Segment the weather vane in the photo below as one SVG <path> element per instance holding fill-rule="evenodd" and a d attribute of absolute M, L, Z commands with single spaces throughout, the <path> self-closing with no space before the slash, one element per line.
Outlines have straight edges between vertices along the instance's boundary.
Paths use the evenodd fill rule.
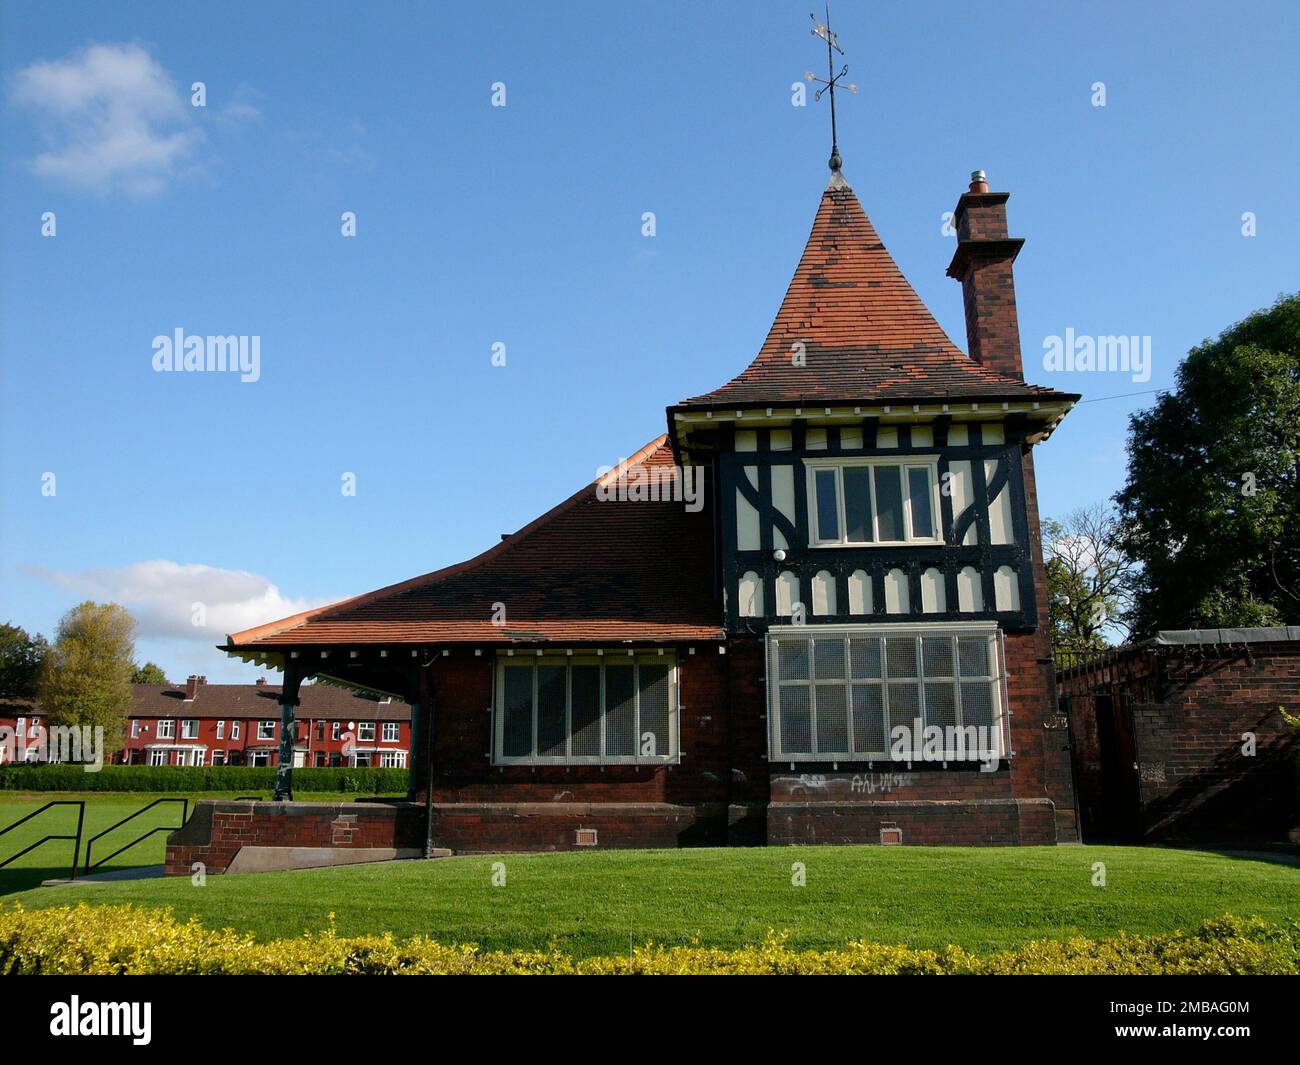
<path fill-rule="evenodd" d="M 829 4 L 826 5 L 826 23 L 818 22 L 815 15 L 809 14 L 815 26 L 810 32 L 826 42 L 828 59 L 828 79 L 817 78 L 812 71 L 805 72 L 805 80 L 810 83 L 815 83 L 821 86 L 815 94 L 815 100 L 820 101 L 823 94 L 829 91 L 832 129 L 832 153 L 828 164 L 833 172 L 839 172 L 842 166 L 842 160 L 838 150 L 835 105 L 835 88 L 848 72 L 847 64 L 843 65 L 838 74 L 834 70 L 834 53 L 844 54 L 837 37 L 830 27 Z M 850 83 L 843 86 L 851 93 L 857 94 L 857 85 Z"/>

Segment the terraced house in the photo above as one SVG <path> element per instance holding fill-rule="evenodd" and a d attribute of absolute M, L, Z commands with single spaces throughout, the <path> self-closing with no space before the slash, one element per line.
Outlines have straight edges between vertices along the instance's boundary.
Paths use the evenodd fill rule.
<path fill-rule="evenodd" d="M 426 845 L 469 851 L 735 843 L 1038 844 L 1077 839 L 1067 734 L 1054 702 L 1032 453 L 1079 398 L 1024 381 L 1011 266 L 1023 242 L 1008 235 L 1006 200 L 978 173 L 955 207 L 956 246 L 947 270 L 964 297 L 969 355 L 952 343 L 902 275 L 836 165 L 784 301 L 758 354 L 731 382 L 667 408 L 667 432 L 558 506 L 470 561 L 228 637 L 227 653 L 283 671 L 283 742 L 291 751 L 299 684 L 317 674 L 407 699 L 413 710 L 411 802 L 387 816 L 397 847 Z M 653 470 L 660 486 L 690 473 L 705 502 L 692 508 L 676 492 L 613 491 Z"/>

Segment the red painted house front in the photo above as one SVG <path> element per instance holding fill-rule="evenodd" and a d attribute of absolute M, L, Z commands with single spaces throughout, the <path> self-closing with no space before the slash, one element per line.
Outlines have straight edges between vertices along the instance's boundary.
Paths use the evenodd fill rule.
<path fill-rule="evenodd" d="M 219 765 L 278 766 L 281 735 L 279 687 L 260 682 L 253 685 L 207 684 L 204 677 L 191 676 L 184 688 L 168 685 L 135 685 L 132 713 L 127 721 L 125 747 L 113 760 L 127 764 L 201 766 Z M 407 768 L 410 745 L 410 706 L 389 697 L 382 701 L 329 685 L 304 685 L 300 690 L 299 730 L 293 749 L 294 767 L 382 766 Z"/>
<path fill-rule="evenodd" d="M 668 407 L 668 431 L 560 505 L 474 559 L 391 587 L 228 637 L 227 653 L 285 671 L 282 712 L 287 724 L 308 716 L 305 678 L 318 674 L 408 699 L 414 715 L 413 792 L 428 827 L 423 843 L 464 851 L 693 844 L 830 842 L 1015 844 L 1077 839 L 1066 735 L 1058 726 L 1045 630 L 1046 606 L 1031 447 L 1047 437 L 1077 398 L 1023 380 L 1011 267 L 1021 242 L 1008 236 L 1005 201 L 978 177 L 955 210 L 958 239 L 948 273 L 962 284 L 971 357 L 954 346 L 898 270 L 841 174 L 835 170 L 776 321 L 753 363 L 721 388 Z"/>

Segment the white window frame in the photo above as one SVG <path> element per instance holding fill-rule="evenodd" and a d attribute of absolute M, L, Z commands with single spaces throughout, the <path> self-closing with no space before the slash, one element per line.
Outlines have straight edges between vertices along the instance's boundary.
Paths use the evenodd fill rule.
<path fill-rule="evenodd" d="M 378 753 L 379 767 L 404 769 L 407 768 L 407 751 L 400 749 L 381 751 Z"/>
<path fill-rule="evenodd" d="M 399 743 L 401 738 L 400 722 L 382 722 L 381 742 L 390 743 Z"/>
<path fill-rule="evenodd" d="M 275 727 L 277 722 L 273 720 L 259 720 L 257 727 L 257 739 L 259 742 L 272 741 L 275 739 Z"/>
<path fill-rule="evenodd" d="M 225 739 L 225 720 L 218 720 L 216 723 L 216 739 Z"/>
<path fill-rule="evenodd" d="M 198 739 L 200 728 L 198 719 L 181 719 L 180 739 Z"/>
<path fill-rule="evenodd" d="M 861 548 L 943 544 L 938 467 L 938 455 L 900 455 L 862 457 L 836 457 L 805 459 L 810 548 L 849 547 Z M 849 540 L 845 517 L 844 468 L 872 467 L 871 483 L 872 493 L 870 517 L 874 539 L 869 541 Z M 902 497 L 905 539 L 900 540 L 882 540 L 878 539 L 876 475 L 875 467 L 896 466 L 902 469 Z M 911 493 L 906 482 L 911 468 L 926 468 L 930 484 L 932 537 L 914 536 Z M 837 519 L 839 538 L 822 538 L 818 525 L 818 510 L 816 490 L 816 477 L 818 470 L 836 470 Z"/>
<path fill-rule="evenodd" d="M 991 719 L 996 756 L 1001 760 L 1010 757 L 1007 689 L 1003 632 L 995 623 L 981 622 L 924 623 L 919 622 L 860 625 L 772 626 L 769 630 L 766 647 L 769 739 L 769 761 L 776 763 L 848 763 L 879 762 L 894 766 L 905 764 L 906 759 L 895 760 L 890 751 L 892 728 L 900 724 L 913 725 L 912 721 L 892 721 L 889 716 L 887 676 L 883 662 L 880 683 L 886 723 L 884 736 L 886 747 L 884 751 L 853 752 L 853 730 L 852 679 L 845 679 L 848 751 L 818 751 L 815 710 L 817 681 L 811 654 L 808 680 L 780 681 L 777 647 L 782 638 L 854 637 L 867 638 L 909 636 L 986 636 L 991 642 L 991 665 L 993 673 L 988 679 L 992 701 Z M 802 686 L 808 687 L 813 752 L 785 752 L 781 746 L 781 688 Z M 925 720 L 925 682 L 921 655 L 918 653 L 917 676 L 918 711 Z M 961 704 L 961 678 L 953 677 L 956 725 L 963 726 Z M 839 683 L 837 679 L 820 681 L 824 684 Z M 860 682 L 875 684 L 874 679 Z M 967 761 L 978 760 L 973 754 Z"/>
<path fill-rule="evenodd" d="M 357 724 L 357 738 L 358 742 L 374 742 L 376 733 L 376 722 L 372 721 L 359 721 Z"/>
<path fill-rule="evenodd" d="M 679 764 L 680 760 L 679 665 L 676 654 L 666 651 L 661 655 L 657 649 L 629 655 L 626 649 L 606 651 L 602 656 L 592 652 L 575 654 L 553 653 L 537 656 L 514 656 L 498 655 L 494 676 L 492 765 L 612 765 L 616 764 L 655 765 Z M 600 710 L 601 746 L 603 752 L 607 717 L 605 668 L 606 664 L 623 665 L 656 665 L 668 667 L 668 723 L 669 751 L 652 756 L 640 755 L 640 696 L 639 673 L 634 684 L 636 721 L 635 730 L 637 753 L 630 755 L 584 755 L 540 756 L 536 755 L 508 756 L 503 755 L 505 721 L 504 704 L 505 688 L 504 671 L 509 666 L 600 666 Z M 572 741 L 572 674 L 566 669 L 566 746 Z M 534 668 L 533 683 L 533 748 L 537 741 L 537 674 Z"/>
<path fill-rule="evenodd" d="M 139 737 L 140 733 L 140 723 L 138 719 L 132 719 L 130 729 L 130 737 L 134 739 Z"/>
<path fill-rule="evenodd" d="M 331 722 L 331 730 L 330 737 L 332 741 L 339 741 L 341 737 L 341 723 L 337 721 Z"/>
<path fill-rule="evenodd" d="M 237 719 L 231 722 L 231 735 L 230 737 L 232 741 L 236 741 L 240 739 L 240 723 Z"/>
<path fill-rule="evenodd" d="M 162 766 L 167 764 L 167 751 L 158 749 L 148 751 L 149 757 L 149 766 Z"/>
<path fill-rule="evenodd" d="M 176 734 L 176 723 L 175 719 L 160 719 L 158 722 L 158 729 L 156 735 L 156 739 L 174 739 Z"/>

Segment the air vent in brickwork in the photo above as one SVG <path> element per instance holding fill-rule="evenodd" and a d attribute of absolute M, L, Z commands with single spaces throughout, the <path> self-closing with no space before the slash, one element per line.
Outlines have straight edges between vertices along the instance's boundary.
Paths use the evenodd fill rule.
<path fill-rule="evenodd" d="M 576 830 L 576 846 L 598 846 L 597 830 L 590 828 L 580 828 Z"/>

